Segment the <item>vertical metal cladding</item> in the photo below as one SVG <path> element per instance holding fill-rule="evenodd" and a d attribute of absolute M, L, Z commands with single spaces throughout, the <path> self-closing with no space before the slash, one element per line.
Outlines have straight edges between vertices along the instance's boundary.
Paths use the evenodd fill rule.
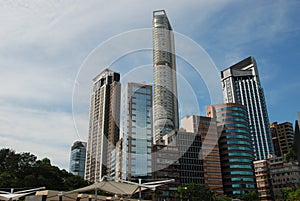
<path fill-rule="evenodd" d="M 248 114 L 253 147 L 256 160 L 260 160 L 268 158 L 268 156 L 274 154 L 274 150 L 272 142 L 272 137 L 270 131 L 268 114 L 263 89 L 260 83 L 258 71 L 255 59 L 253 57 L 249 57 L 241 61 L 222 71 L 221 72 L 222 83 L 224 98 L 225 103 L 238 103 L 243 105 L 247 107 Z"/>
<path fill-rule="evenodd" d="M 177 91 L 176 68 L 175 57 L 174 38 L 171 26 L 164 10 L 153 11 L 153 60 L 154 82 L 154 126 L 155 140 L 161 139 L 165 134 L 178 130 L 178 108 Z"/>

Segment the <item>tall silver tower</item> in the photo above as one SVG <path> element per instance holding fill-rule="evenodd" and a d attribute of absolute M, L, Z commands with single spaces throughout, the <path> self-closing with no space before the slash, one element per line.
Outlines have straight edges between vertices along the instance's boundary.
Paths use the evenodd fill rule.
<path fill-rule="evenodd" d="M 170 23 L 164 10 L 158 10 L 153 12 L 153 59 L 154 81 L 154 126 L 155 140 L 161 139 L 165 135 L 174 131 L 177 131 L 179 126 L 177 91 L 176 67 L 175 56 L 174 37 Z"/>
<path fill-rule="evenodd" d="M 260 160 L 268 158 L 269 154 L 273 155 L 274 153 L 267 109 L 263 90 L 261 86 L 257 67 L 255 59 L 253 57 L 249 57 L 245 59 L 222 71 L 221 70 L 221 75 L 224 98 L 225 103 L 238 103 L 243 105 L 247 107 L 250 128 L 252 140 L 252 146 L 254 151 L 255 159 Z"/>

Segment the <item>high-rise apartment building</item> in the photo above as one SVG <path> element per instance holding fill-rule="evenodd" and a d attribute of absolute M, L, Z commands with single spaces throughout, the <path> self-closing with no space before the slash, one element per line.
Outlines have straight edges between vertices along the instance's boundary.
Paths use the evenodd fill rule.
<path fill-rule="evenodd" d="M 201 161 L 201 170 L 199 167 L 198 169 L 204 172 L 200 175 L 204 178 L 198 178 L 206 185 L 212 190 L 217 193 L 223 193 L 222 177 L 220 159 L 218 141 L 218 135 L 216 119 L 201 116 L 193 115 L 191 116 L 187 116 L 181 119 L 181 126 L 188 132 L 198 134 L 194 136 L 200 136 L 200 152 L 197 153 L 197 159 Z M 187 162 L 191 165 L 195 164 L 191 160 Z M 181 142 L 187 144 L 188 147 L 189 142 Z M 192 170 L 197 168 L 193 166 Z M 197 138 L 195 137 L 195 141 Z"/>
<path fill-rule="evenodd" d="M 154 82 L 154 128 L 155 140 L 161 139 L 165 135 L 174 131 L 178 130 L 179 125 L 177 91 L 176 66 L 175 58 L 174 37 L 171 26 L 165 11 L 163 10 L 153 11 L 153 60 Z"/>
<path fill-rule="evenodd" d="M 250 129 L 252 140 L 252 144 L 256 160 L 260 160 L 268 158 L 269 155 L 273 155 L 274 151 L 272 141 L 272 137 L 270 131 L 268 114 L 263 89 L 260 82 L 258 71 L 255 59 L 253 57 L 249 57 L 245 59 L 222 71 L 221 70 L 221 75 L 223 91 L 225 103 L 238 103 L 243 105 L 247 107 Z"/>
<path fill-rule="evenodd" d="M 123 151 L 122 178 L 130 181 L 134 181 L 140 178 L 151 178 L 152 167 L 151 160 L 151 156 L 153 140 L 152 115 L 152 86 L 136 83 L 127 83 L 124 100 L 123 119 L 123 141 L 124 139 Z"/>
<path fill-rule="evenodd" d="M 107 69 L 105 69 L 93 79 L 93 90 L 91 95 L 90 106 L 89 131 L 88 137 L 85 179 L 91 182 L 98 182 L 105 175 L 110 175 L 111 161 L 112 153 L 119 138 L 120 109 L 120 74 Z"/>
<path fill-rule="evenodd" d="M 214 118 L 216 118 L 219 131 L 221 135 L 219 139 L 219 153 L 220 153 L 224 193 L 233 197 L 247 193 L 256 189 L 255 177 L 254 173 L 253 162 L 254 158 L 253 151 L 251 147 L 251 136 L 249 126 L 248 116 L 246 107 L 242 105 L 234 103 L 228 103 L 226 104 L 213 105 L 207 107 L 207 116 Z"/>
<path fill-rule="evenodd" d="M 283 156 L 290 150 L 293 148 L 294 140 L 294 132 L 292 123 L 288 122 L 286 122 L 278 124 L 277 122 L 274 122 L 270 124 L 271 134 L 272 134 L 272 138 L 275 154 L 277 157 Z"/>
<path fill-rule="evenodd" d="M 74 175 L 78 175 L 83 178 L 84 178 L 85 169 L 86 153 L 86 147 L 87 143 L 85 142 L 77 141 L 75 142 L 74 142 L 71 148 L 70 161 L 70 166 L 69 168 L 70 172 L 74 174 Z"/>
<path fill-rule="evenodd" d="M 299 121 L 296 120 L 295 123 L 294 138 L 294 147 L 296 154 L 298 162 L 300 163 L 300 132 L 299 125 Z"/>
<path fill-rule="evenodd" d="M 263 159 L 265 160 L 254 161 L 255 176 L 256 178 L 257 188 L 259 199 L 262 201 L 273 201 L 272 185 L 271 184 L 269 166 L 269 160 L 267 159 Z"/>

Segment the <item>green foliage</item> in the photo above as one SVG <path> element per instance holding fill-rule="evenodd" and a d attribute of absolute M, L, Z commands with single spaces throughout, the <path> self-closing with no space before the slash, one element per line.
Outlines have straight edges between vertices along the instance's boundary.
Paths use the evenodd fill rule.
<path fill-rule="evenodd" d="M 231 201 L 232 199 L 233 198 L 226 196 L 228 195 L 222 194 L 220 195 L 219 195 L 215 197 L 215 201 Z"/>
<path fill-rule="evenodd" d="M 180 185 L 177 190 L 177 198 L 178 196 L 181 200 L 198 201 L 213 201 L 215 198 L 214 193 L 208 187 L 204 185 L 191 183 L 192 184 L 188 184 Z"/>
<path fill-rule="evenodd" d="M 287 152 L 284 156 L 284 160 L 287 162 L 289 162 L 297 160 L 297 156 L 295 146 L 293 146 L 292 149 L 289 150 L 288 153 Z"/>
<path fill-rule="evenodd" d="M 57 167 L 51 165 L 51 161 L 47 158 L 41 160 L 37 160 L 37 157 L 29 153 L 15 153 L 15 151 L 8 149 L 0 149 L 0 188 L 14 188 L 31 187 L 31 188 L 44 186 L 48 189 L 52 190 L 56 190 L 67 191 L 86 186 L 89 184 L 80 177 L 67 172 L 66 170 L 61 170 Z"/>
<path fill-rule="evenodd" d="M 242 195 L 238 196 L 238 199 L 245 201 L 259 201 L 259 197 L 257 192 L 255 191 L 251 191 L 247 193 Z"/>
<path fill-rule="evenodd" d="M 297 188 L 293 187 L 288 187 L 284 188 L 281 192 L 281 198 L 284 200 L 289 200 L 293 201 L 300 200 L 300 187 Z"/>

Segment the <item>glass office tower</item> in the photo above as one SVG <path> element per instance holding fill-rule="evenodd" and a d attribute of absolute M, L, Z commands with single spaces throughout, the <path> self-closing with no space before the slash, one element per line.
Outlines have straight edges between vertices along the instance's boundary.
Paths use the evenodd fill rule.
<path fill-rule="evenodd" d="M 86 147 L 87 143 L 85 142 L 77 141 L 75 142 L 74 142 L 71 148 L 70 161 L 70 172 L 74 174 L 74 175 L 78 175 L 83 178 L 84 178 L 85 169 L 86 153 Z"/>
<path fill-rule="evenodd" d="M 110 175 L 110 165 L 112 155 L 111 153 L 114 149 L 119 138 L 120 110 L 120 96 L 121 89 L 120 78 L 120 74 L 107 69 L 106 69 L 93 79 L 93 89 L 90 100 L 90 107 L 89 130 L 87 146 L 86 166 L 85 173 L 85 179 L 91 182 L 96 182 L 101 180 L 104 175 Z"/>
<path fill-rule="evenodd" d="M 207 106 L 207 115 L 212 118 L 216 118 L 217 122 L 217 126 L 221 135 L 219 139 L 219 148 L 220 154 L 224 193 L 234 197 L 255 190 L 256 186 L 253 163 L 254 159 L 253 151 L 251 148 L 251 136 L 249 126 L 248 116 L 246 107 L 242 105 L 233 103 L 226 104 Z"/>
<path fill-rule="evenodd" d="M 222 71 L 221 72 L 222 83 L 224 98 L 225 103 L 238 103 L 243 105 L 247 108 L 253 147 L 256 160 L 267 159 L 269 155 L 273 155 L 274 153 L 268 115 L 264 93 L 260 81 L 257 67 L 255 59 L 253 57 L 249 57 L 236 64 Z"/>
<path fill-rule="evenodd" d="M 140 178 L 151 178 L 152 167 L 151 162 L 151 155 L 153 138 L 152 125 L 152 86 L 136 83 L 128 83 L 126 88 L 123 113 L 123 128 L 124 134 L 123 138 L 124 142 L 123 148 L 123 152 L 122 178 L 131 181 L 136 181 Z"/>
<path fill-rule="evenodd" d="M 177 131 L 179 126 L 177 91 L 176 68 L 175 57 L 174 38 L 171 25 L 170 24 L 165 11 L 163 10 L 153 11 L 153 59 L 154 81 L 154 128 L 155 140 L 159 140 L 165 135 L 172 132 Z"/>

